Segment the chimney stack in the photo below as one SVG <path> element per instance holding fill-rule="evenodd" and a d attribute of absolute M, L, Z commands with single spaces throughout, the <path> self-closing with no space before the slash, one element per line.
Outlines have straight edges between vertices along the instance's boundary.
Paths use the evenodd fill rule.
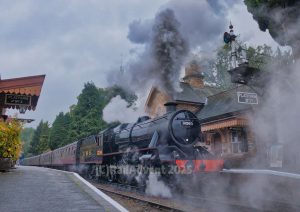
<path fill-rule="evenodd" d="M 192 61 L 185 69 L 185 76 L 183 79 L 184 82 L 189 84 L 192 88 L 202 88 L 204 87 L 204 83 L 203 80 L 204 76 L 202 72 L 201 71 L 200 67 L 197 63 L 196 61 Z"/>

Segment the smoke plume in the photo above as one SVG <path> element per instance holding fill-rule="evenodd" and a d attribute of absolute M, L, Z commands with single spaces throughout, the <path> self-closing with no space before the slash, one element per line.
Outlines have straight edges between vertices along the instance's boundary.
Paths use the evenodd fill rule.
<path fill-rule="evenodd" d="M 131 58 L 125 65 L 125 70 L 123 74 L 118 71 L 111 71 L 109 75 L 109 80 L 133 91 L 142 96 L 146 95 L 149 90 L 153 85 L 163 90 L 171 96 L 173 96 L 175 92 L 180 91 L 179 82 L 180 75 L 186 63 L 189 59 L 192 51 L 199 50 L 209 52 L 213 52 L 217 44 L 223 42 L 220 38 L 229 22 L 226 18 L 227 8 L 236 2 L 235 0 L 217 1 L 172 0 L 162 6 L 160 10 L 156 15 L 154 19 L 140 20 L 134 20 L 129 26 L 128 38 L 132 43 L 137 44 L 137 47 L 131 51 Z"/>
<path fill-rule="evenodd" d="M 128 38 L 135 43 L 145 43 L 145 50 L 136 63 L 130 64 L 128 70 L 132 73 L 125 72 L 131 76 L 130 81 L 134 82 L 134 88 L 139 89 L 150 83 L 161 88 L 172 96 L 179 88 L 179 77 L 181 68 L 188 51 L 187 41 L 184 39 L 179 30 L 180 25 L 175 16 L 174 11 L 169 8 L 158 13 L 153 21 L 152 27 L 149 29 L 151 21 L 139 22 L 135 21 L 131 23 Z"/>
<path fill-rule="evenodd" d="M 122 123 L 131 122 L 135 122 L 138 118 L 140 116 L 144 114 L 143 109 L 143 104 L 139 107 L 131 106 L 133 107 L 128 107 L 128 103 L 118 95 L 118 96 L 115 97 L 111 99 L 110 103 L 103 109 L 103 118 L 107 123 L 118 121 Z"/>

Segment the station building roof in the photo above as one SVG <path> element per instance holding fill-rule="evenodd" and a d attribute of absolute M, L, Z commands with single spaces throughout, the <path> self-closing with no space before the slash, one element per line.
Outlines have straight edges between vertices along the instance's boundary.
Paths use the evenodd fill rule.
<path fill-rule="evenodd" d="M 6 102 L 7 95 L 21 95 L 25 96 L 30 97 L 30 100 L 27 106 L 28 111 L 29 110 L 35 110 L 42 88 L 45 77 L 45 75 L 35 75 L 37 76 L 32 76 L 0 80 L 0 108 L 15 108 L 19 109 L 20 108 L 20 104 L 15 104 L 10 102 L 8 105 L 7 100 Z"/>
<path fill-rule="evenodd" d="M 175 94 L 174 100 L 177 101 L 188 102 L 200 104 L 205 104 L 206 102 L 206 97 L 214 94 L 220 92 L 220 89 L 214 87 L 206 86 L 206 85 L 201 88 L 195 88 L 191 87 L 188 83 L 182 82 L 180 84 L 182 91 L 179 92 Z"/>
<path fill-rule="evenodd" d="M 257 90 L 253 88 L 243 85 L 239 86 L 236 86 L 233 88 L 207 97 L 207 103 L 201 111 L 200 111 L 196 114 L 199 119 L 203 121 L 208 121 L 222 117 L 225 117 L 231 114 L 253 109 L 259 105 L 255 104 L 251 104 L 239 103 L 238 101 L 238 97 L 237 92 L 257 93 L 256 92 Z M 258 103 L 260 102 L 259 95 L 258 96 Z"/>

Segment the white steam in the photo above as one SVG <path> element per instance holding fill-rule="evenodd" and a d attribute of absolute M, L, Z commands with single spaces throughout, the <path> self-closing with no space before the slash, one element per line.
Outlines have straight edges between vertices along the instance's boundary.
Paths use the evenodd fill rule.
<path fill-rule="evenodd" d="M 107 123 L 118 121 L 122 123 L 135 122 L 140 116 L 144 115 L 143 106 L 141 101 L 139 107 L 128 107 L 128 103 L 118 95 L 118 96 L 115 97 L 111 99 L 110 103 L 103 109 L 103 118 Z"/>
<path fill-rule="evenodd" d="M 292 161 L 298 160 L 295 158 L 300 149 L 299 145 L 296 144 L 299 139 L 299 122 L 300 114 L 299 110 L 300 106 L 300 71 L 299 73 L 300 65 L 300 61 L 299 61 L 289 66 L 281 67 L 284 70 L 276 72 L 276 67 L 272 67 L 275 73 L 274 73 L 265 93 L 261 107 L 256 112 L 252 118 L 252 128 L 256 135 L 258 147 L 263 149 L 263 151 L 268 152 L 273 144 L 283 144 L 286 151 L 284 153 L 284 159 L 288 166 L 291 166 Z M 299 169 L 300 166 L 296 167 L 289 167 L 294 170 Z"/>
<path fill-rule="evenodd" d="M 171 198 L 172 196 L 170 188 L 166 185 L 163 181 L 159 180 L 160 175 L 159 174 L 150 172 L 149 174 L 149 178 L 147 182 L 146 183 L 146 191 L 145 189 L 146 194 L 154 196 L 158 196 L 167 198 Z"/>

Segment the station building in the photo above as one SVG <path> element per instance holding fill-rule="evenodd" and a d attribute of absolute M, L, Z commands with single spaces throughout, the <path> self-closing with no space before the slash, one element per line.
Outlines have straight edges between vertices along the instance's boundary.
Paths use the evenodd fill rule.
<path fill-rule="evenodd" d="M 24 113 L 28 110 L 35 110 L 38 102 L 44 81 L 46 75 L 38 75 L 34 76 L 30 76 L 17 78 L 5 79 L 4 80 L 0 79 L 0 107 L 1 117 L 6 120 L 7 119 L 6 110 L 9 109 L 17 109 L 20 113 Z M 24 122 L 29 122 L 34 121 L 31 119 L 17 119 Z"/>
<path fill-rule="evenodd" d="M 45 75 L 39 75 L 35 76 L 32 76 L 0 80 L 0 121 L 10 122 L 15 119 L 21 122 L 25 123 L 29 123 L 35 120 L 31 119 L 17 118 L 8 117 L 6 114 L 6 109 L 17 109 L 20 113 L 24 113 L 28 110 L 35 110 L 36 108 L 41 91 L 45 77 Z M 0 170 L 8 170 L 14 165 L 15 161 L 11 158 L 6 158 L 0 155 Z"/>
<path fill-rule="evenodd" d="M 204 145 L 212 152 L 216 155 L 220 156 L 225 159 L 231 159 L 238 163 L 242 163 L 244 159 L 253 156 L 256 152 L 256 147 L 255 136 L 250 127 L 250 117 L 258 105 L 256 104 L 247 104 L 239 102 L 238 95 L 239 92 L 254 93 L 252 89 L 246 86 L 237 86 L 230 89 L 207 97 L 207 103 L 203 109 L 196 114 L 201 121 L 201 130 L 203 137 Z"/>
<path fill-rule="evenodd" d="M 231 160 L 238 164 L 246 158 L 253 156 L 256 152 L 256 145 L 254 133 L 250 129 L 250 122 L 249 118 L 258 104 L 246 104 L 239 101 L 237 93 L 242 92 L 255 93 L 250 87 L 242 85 L 236 86 L 228 90 L 222 90 L 222 89 L 204 84 L 204 78 L 200 68 L 195 62 L 185 68 L 185 76 L 180 84 L 182 91 L 175 94 L 173 98 L 156 88 L 152 88 L 149 94 L 146 102 L 145 109 L 148 114 L 151 118 L 161 115 L 165 113 L 165 109 L 164 104 L 171 101 L 177 103 L 177 109 L 186 109 L 194 112 L 201 121 L 201 128 L 202 136 L 198 145 L 202 145 L 212 153 L 225 159 Z"/>

